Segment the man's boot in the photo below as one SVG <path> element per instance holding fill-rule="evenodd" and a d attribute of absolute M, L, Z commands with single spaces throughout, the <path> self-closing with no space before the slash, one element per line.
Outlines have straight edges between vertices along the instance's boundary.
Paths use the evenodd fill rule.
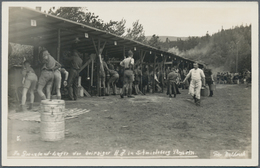
<path fill-rule="evenodd" d="M 22 112 L 26 112 L 27 110 L 27 109 L 26 105 L 20 105 L 20 107 L 19 111 Z"/>
<path fill-rule="evenodd" d="M 200 106 L 200 99 L 197 99 L 196 104 L 198 106 Z"/>
<path fill-rule="evenodd" d="M 27 109 L 32 110 L 33 106 L 33 103 L 30 103 L 29 106 L 29 108 Z"/>
<path fill-rule="evenodd" d="M 194 95 L 193 97 L 195 104 L 197 102 L 196 95 Z"/>
<path fill-rule="evenodd" d="M 143 88 L 143 94 L 146 95 L 146 90 L 147 89 Z"/>
<path fill-rule="evenodd" d="M 212 97 L 213 95 L 213 91 L 210 91 L 210 93 L 209 97 Z"/>
<path fill-rule="evenodd" d="M 105 89 L 103 88 L 101 88 L 101 96 L 105 96 Z"/>

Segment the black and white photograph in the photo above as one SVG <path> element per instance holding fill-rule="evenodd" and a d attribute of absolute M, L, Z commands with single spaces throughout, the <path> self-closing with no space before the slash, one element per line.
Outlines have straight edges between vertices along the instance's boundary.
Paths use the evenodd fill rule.
<path fill-rule="evenodd" d="M 9 166 L 257 166 L 259 157 L 258 72 L 259 61 L 258 44 L 259 39 L 258 2 L 234 2 L 215 2 L 135 1 L 74 1 L 59 2 L 35 1 L 12 2 L 2 1 L 2 44 L 1 93 L 2 166 Z"/>

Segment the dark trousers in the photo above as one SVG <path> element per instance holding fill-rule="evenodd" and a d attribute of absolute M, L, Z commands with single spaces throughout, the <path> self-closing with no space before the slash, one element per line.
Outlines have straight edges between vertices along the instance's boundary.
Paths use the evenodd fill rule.
<path fill-rule="evenodd" d="M 178 94 L 177 88 L 178 90 L 176 83 L 172 81 L 168 81 L 167 84 L 167 93 L 170 95 L 174 94 L 176 97 L 177 92 Z"/>
<path fill-rule="evenodd" d="M 213 81 L 207 81 L 206 79 L 206 85 L 210 86 L 209 87 L 210 93 L 210 96 L 213 96 L 213 90 L 210 89 L 212 87 L 210 87 L 213 83 Z"/>
<path fill-rule="evenodd" d="M 67 81 L 68 86 L 68 90 L 69 98 L 73 100 L 73 99 L 76 100 L 77 100 L 78 94 L 78 81 L 79 75 L 78 70 L 72 69 L 71 68 L 69 72 L 68 83 Z"/>
<path fill-rule="evenodd" d="M 171 94 L 169 95 L 174 94 L 180 94 L 178 87 L 176 83 L 177 82 L 171 82 L 167 81 L 167 95 Z"/>

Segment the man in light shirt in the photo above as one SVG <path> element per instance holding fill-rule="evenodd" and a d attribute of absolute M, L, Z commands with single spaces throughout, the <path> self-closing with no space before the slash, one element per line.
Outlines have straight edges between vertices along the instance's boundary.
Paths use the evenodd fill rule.
<path fill-rule="evenodd" d="M 133 70 L 134 64 L 133 53 L 130 49 L 128 52 L 128 57 L 124 59 L 124 60 L 120 62 L 120 66 L 124 67 L 124 78 L 123 93 L 120 95 L 122 99 L 124 96 L 124 92 L 126 92 L 127 93 L 129 98 L 135 98 L 131 95 L 132 93 L 132 84 L 134 79 L 134 75 Z"/>
<path fill-rule="evenodd" d="M 199 67 L 198 69 L 198 63 L 194 62 L 196 63 L 193 63 L 194 68 L 190 70 L 186 77 L 183 81 L 183 84 L 190 76 L 191 78 L 191 80 L 189 88 L 189 92 L 195 101 L 196 105 L 199 106 L 200 106 L 200 96 L 201 86 L 204 87 L 205 87 L 205 76 L 203 70 L 202 71 Z"/>
<path fill-rule="evenodd" d="M 57 70 L 61 67 L 61 64 L 56 61 L 45 48 L 39 53 L 39 55 L 40 59 L 43 64 L 43 66 L 41 69 L 41 74 L 39 78 L 38 84 L 37 91 L 42 100 L 49 99 L 51 98 L 51 89 L 53 84 L 54 78 L 54 72 L 58 71 L 58 73 L 61 73 Z M 46 96 L 43 92 L 43 88 L 46 87 Z M 59 88 L 57 90 L 59 93 Z"/>

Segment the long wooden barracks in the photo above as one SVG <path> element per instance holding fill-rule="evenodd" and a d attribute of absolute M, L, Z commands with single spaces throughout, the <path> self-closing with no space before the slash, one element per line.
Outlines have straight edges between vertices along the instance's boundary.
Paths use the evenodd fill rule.
<path fill-rule="evenodd" d="M 82 80 L 85 94 L 88 95 L 90 91 L 96 88 L 95 94 L 99 94 L 100 91 L 99 86 L 100 79 L 99 81 L 100 58 L 96 56 L 100 48 L 104 48 L 103 53 L 102 54 L 109 58 L 110 62 L 118 63 L 123 60 L 128 50 L 133 50 L 135 62 L 140 64 L 142 69 L 143 65 L 148 65 L 152 67 L 154 74 L 156 69 L 163 71 L 165 70 L 165 64 L 171 64 L 174 62 L 178 62 L 180 67 L 187 67 L 188 69 L 192 68 L 193 61 L 184 58 L 168 52 L 163 51 L 151 46 L 133 40 L 127 39 L 93 27 L 66 19 L 44 13 L 38 10 L 24 7 L 9 7 L 9 43 L 15 43 L 34 46 L 34 52 L 33 63 L 37 64 L 40 47 L 45 47 L 56 60 L 62 63 L 63 59 L 63 56 L 70 47 L 73 41 L 78 40 L 78 50 L 83 56 L 83 65 L 80 71 L 80 75 L 86 77 L 89 81 L 88 87 L 84 86 L 84 80 Z M 153 91 L 154 93 L 155 83 L 153 79 Z"/>

